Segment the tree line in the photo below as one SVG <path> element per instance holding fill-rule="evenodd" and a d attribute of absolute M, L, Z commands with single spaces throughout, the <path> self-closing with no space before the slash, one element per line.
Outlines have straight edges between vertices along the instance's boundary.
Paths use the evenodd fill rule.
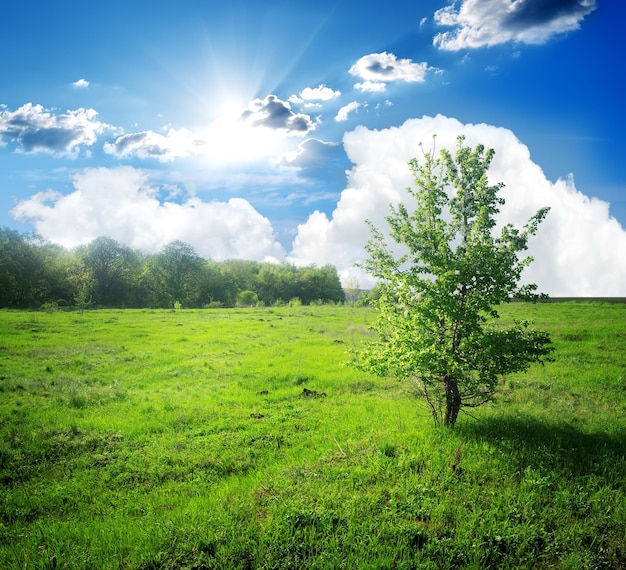
<path fill-rule="evenodd" d="M 109 237 L 99 237 L 87 244 L 70 250 L 48 242 L 35 235 L 28 235 L 9 228 L 0 228 L 0 307 L 27 308 L 66 306 L 88 307 L 173 308 L 231 307 L 241 305 L 278 305 L 296 300 L 303 304 L 344 302 L 345 296 L 335 267 L 331 265 L 299 267 L 288 264 L 235 260 L 218 262 L 200 257 L 191 245 L 176 240 L 163 247 L 159 253 L 147 255 L 124 245 Z"/>

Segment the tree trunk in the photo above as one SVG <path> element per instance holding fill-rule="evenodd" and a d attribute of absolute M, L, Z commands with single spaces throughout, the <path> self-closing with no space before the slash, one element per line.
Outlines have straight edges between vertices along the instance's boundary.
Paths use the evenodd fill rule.
<path fill-rule="evenodd" d="M 461 405 L 461 397 L 459 391 L 457 380 L 449 375 L 445 375 L 443 381 L 445 389 L 446 401 L 446 408 L 444 422 L 444 426 L 453 426 L 456 422 Z"/>

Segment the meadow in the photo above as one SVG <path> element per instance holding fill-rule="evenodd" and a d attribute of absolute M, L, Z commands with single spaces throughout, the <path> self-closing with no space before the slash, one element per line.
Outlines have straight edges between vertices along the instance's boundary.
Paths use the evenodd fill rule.
<path fill-rule="evenodd" d="M 556 361 L 503 379 L 495 402 L 462 415 L 455 429 L 435 428 L 427 408 L 414 397 L 411 385 L 367 375 L 345 365 L 350 351 L 367 338 L 372 309 L 334 306 L 199 310 L 115 310 L 52 312 L 0 311 L 0 568 L 168 569 L 334 568 L 525 568 L 594 569 L 626 568 L 626 304 L 591 302 L 515 304 L 503 308 L 503 318 L 526 317 L 552 334 Z"/>

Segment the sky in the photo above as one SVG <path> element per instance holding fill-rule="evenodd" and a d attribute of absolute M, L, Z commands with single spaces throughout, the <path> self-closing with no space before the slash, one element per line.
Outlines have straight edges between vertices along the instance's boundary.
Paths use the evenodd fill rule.
<path fill-rule="evenodd" d="M 0 23 L 0 48 L 4 54 L 0 85 L 0 224 L 71 248 L 104 235 L 149 254 L 178 239 L 190 244 L 202 257 L 336 266 L 343 281 L 370 287 L 373 281 L 354 264 L 363 261 L 369 233 L 365 219 L 384 231 L 390 204 L 409 200 L 409 159 L 420 156 L 421 144 L 451 149 L 460 133 L 470 145 L 483 144 L 496 150 L 489 180 L 505 183 L 499 221 L 522 225 L 542 206 L 552 209 L 528 248 L 535 260 L 523 277 L 552 296 L 626 296 L 626 195 L 623 30 L 626 7 L 620 0 L 433 0 L 382 3 L 363 0 L 271 1 L 242 0 L 112 1 L 93 4 L 32 1 L 27 11 L 17 1 L 4 6 Z"/>

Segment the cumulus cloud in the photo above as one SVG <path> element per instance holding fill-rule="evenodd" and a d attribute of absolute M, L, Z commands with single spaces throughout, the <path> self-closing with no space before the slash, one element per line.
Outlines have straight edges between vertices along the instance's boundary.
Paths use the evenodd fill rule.
<path fill-rule="evenodd" d="M 339 109 L 337 114 L 335 117 L 335 121 L 340 122 L 346 121 L 350 113 L 355 111 L 362 106 L 360 102 L 353 101 L 344 106 Z"/>
<path fill-rule="evenodd" d="M 83 78 L 80 79 L 72 83 L 72 86 L 76 88 L 83 89 L 88 88 L 90 84 L 90 82 Z"/>
<path fill-rule="evenodd" d="M 354 166 L 349 175 L 348 183 L 331 217 L 316 211 L 300 226 L 288 260 L 299 265 L 334 263 L 345 281 L 349 276 L 357 276 L 363 286 L 372 284 L 366 275 L 354 269 L 354 263 L 366 260 L 364 245 L 371 235 L 363 220 L 370 219 L 380 230 L 386 230 L 385 218 L 390 203 L 410 203 L 405 188 L 413 184 L 407 162 L 412 157 L 419 157 L 421 141 L 428 148 L 433 144 L 432 135 L 436 134 L 436 148 L 455 148 L 457 135 L 464 134 L 468 145 L 484 144 L 496 151 L 489 175 L 492 181 L 506 183 L 501 195 L 507 200 L 499 215 L 500 223 L 510 222 L 522 227 L 539 208 L 549 206 L 552 210 L 530 243 L 529 252 L 536 259 L 524 274 L 525 281 L 537 283 L 542 291 L 555 296 L 626 296 L 626 231 L 609 213 L 609 204 L 587 196 L 577 190 L 571 177 L 554 182 L 547 180 L 541 168 L 531 160 L 529 149 L 509 130 L 483 124 L 462 124 L 458 120 L 440 116 L 409 120 L 399 127 L 373 131 L 361 126 L 343 137 L 345 149 Z"/>
<path fill-rule="evenodd" d="M 427 72 L 431 69 L 426 62 L 418 63 L 413 62 L 409 59 L 397 59 L 395 55 L 391 53 L 383 52 L 370 54 L 362 57 L 350 68 L 349 73 L 366 81 L 381 83 L 385 83 L 394 81 L 413 82 L 424 82 Z"/>
<path fill-rule="evenodd" d="M 5 144 L 9 142 L 14 143 L 18 151 L 26 153 L 42 152 L 60 156 L 76 156 L 81 148 L 91 146 L 96 142 L 98 136 L 106 130 L 116 130 L 112 127 L 97 120 L 98 113 L 94 110 L 81 108 L 74 110 L 69 110 L 64 113 L 56 114 L 50 109 L 46 109 L 42 106 L 27 103 L 14 111 L 10 111 L 4 106 L 0 106 L 0 140 Z"/>
<path fill-rule="evenodd" d="M 32 223 L 39 234 L 50 241 L 69 247 L 86 243 L 100 236 L 108 236 L 122 243 L 149 253 L 158 251 L 165 245 L 175 240 L 181 240 L 193 246 L 200 255 L 217 260 L 236 258 L 251 260 L 274 260 L 283 258 L 284 250 L 277 240 L 270 221 L 261 215 L 244 199 L 234 198 L 224 202 L 206 202 L 194 197 L 182 202 L 160 201 L 159 189 L 150 186 L 147 176 L 143 171 L 131 167 L 105 168 L 85 169 L 73 178 L 74 190 L 67 195 L 51 190 L 39 193 L 19 202 L 10 214 L 19 221 Z"/>
<path fill-rule="evenodd" d="M 309 115 L 293 112 L 288 101 L 284 101 L 271 94 L 262 99 L 256 99 L 250 103 L 247 109 L 242 113 L 241 118 L 249 125 L 255 127 L 264 127 L 269 129 L 278 130 L 290 135 L 294 135 L 303 136 L 315 129 L 316 125 Z"/>
<path fill-rule="evenodd" d="M 152 131 L 146 131 L 119 136 L 113 143 L 107 143 L 103 146 L 105 152 L 120 158 L 137 157 L 143 159 L 154 158 L 162 162 L 169 162 L 177 158 L 190 156 L 194 151 L 194 142 L 189 131 L 185 129 L 171 129 L 164 135 Z"/>
<path fill-rule="evenodd" d="M 530 44 L 542 44 L 555 35 L 576 30 L 580 27 L 581 21 L 597 7 L 596 0 L 503 0 L 462 0 L 460 6 L 455 2 L 435 12 L 434 18 L 436 23 L 442 26 L 452 26 L 453 30 L 437 34 L 433 41 L 434 45 L 445 50 L 456 50 L 496 45 L 512 41 Z"/>
<path fill-rule="evenodd" d="M 320 84 L 317 88 L 312 88 L 308 87 L 301 91 L 300 96 L 302 100 L 307 101 L 328 101 L 336 98 L 341 95 L 341 91 L 336 91 L 330 88 L 323 84 Z"/>

